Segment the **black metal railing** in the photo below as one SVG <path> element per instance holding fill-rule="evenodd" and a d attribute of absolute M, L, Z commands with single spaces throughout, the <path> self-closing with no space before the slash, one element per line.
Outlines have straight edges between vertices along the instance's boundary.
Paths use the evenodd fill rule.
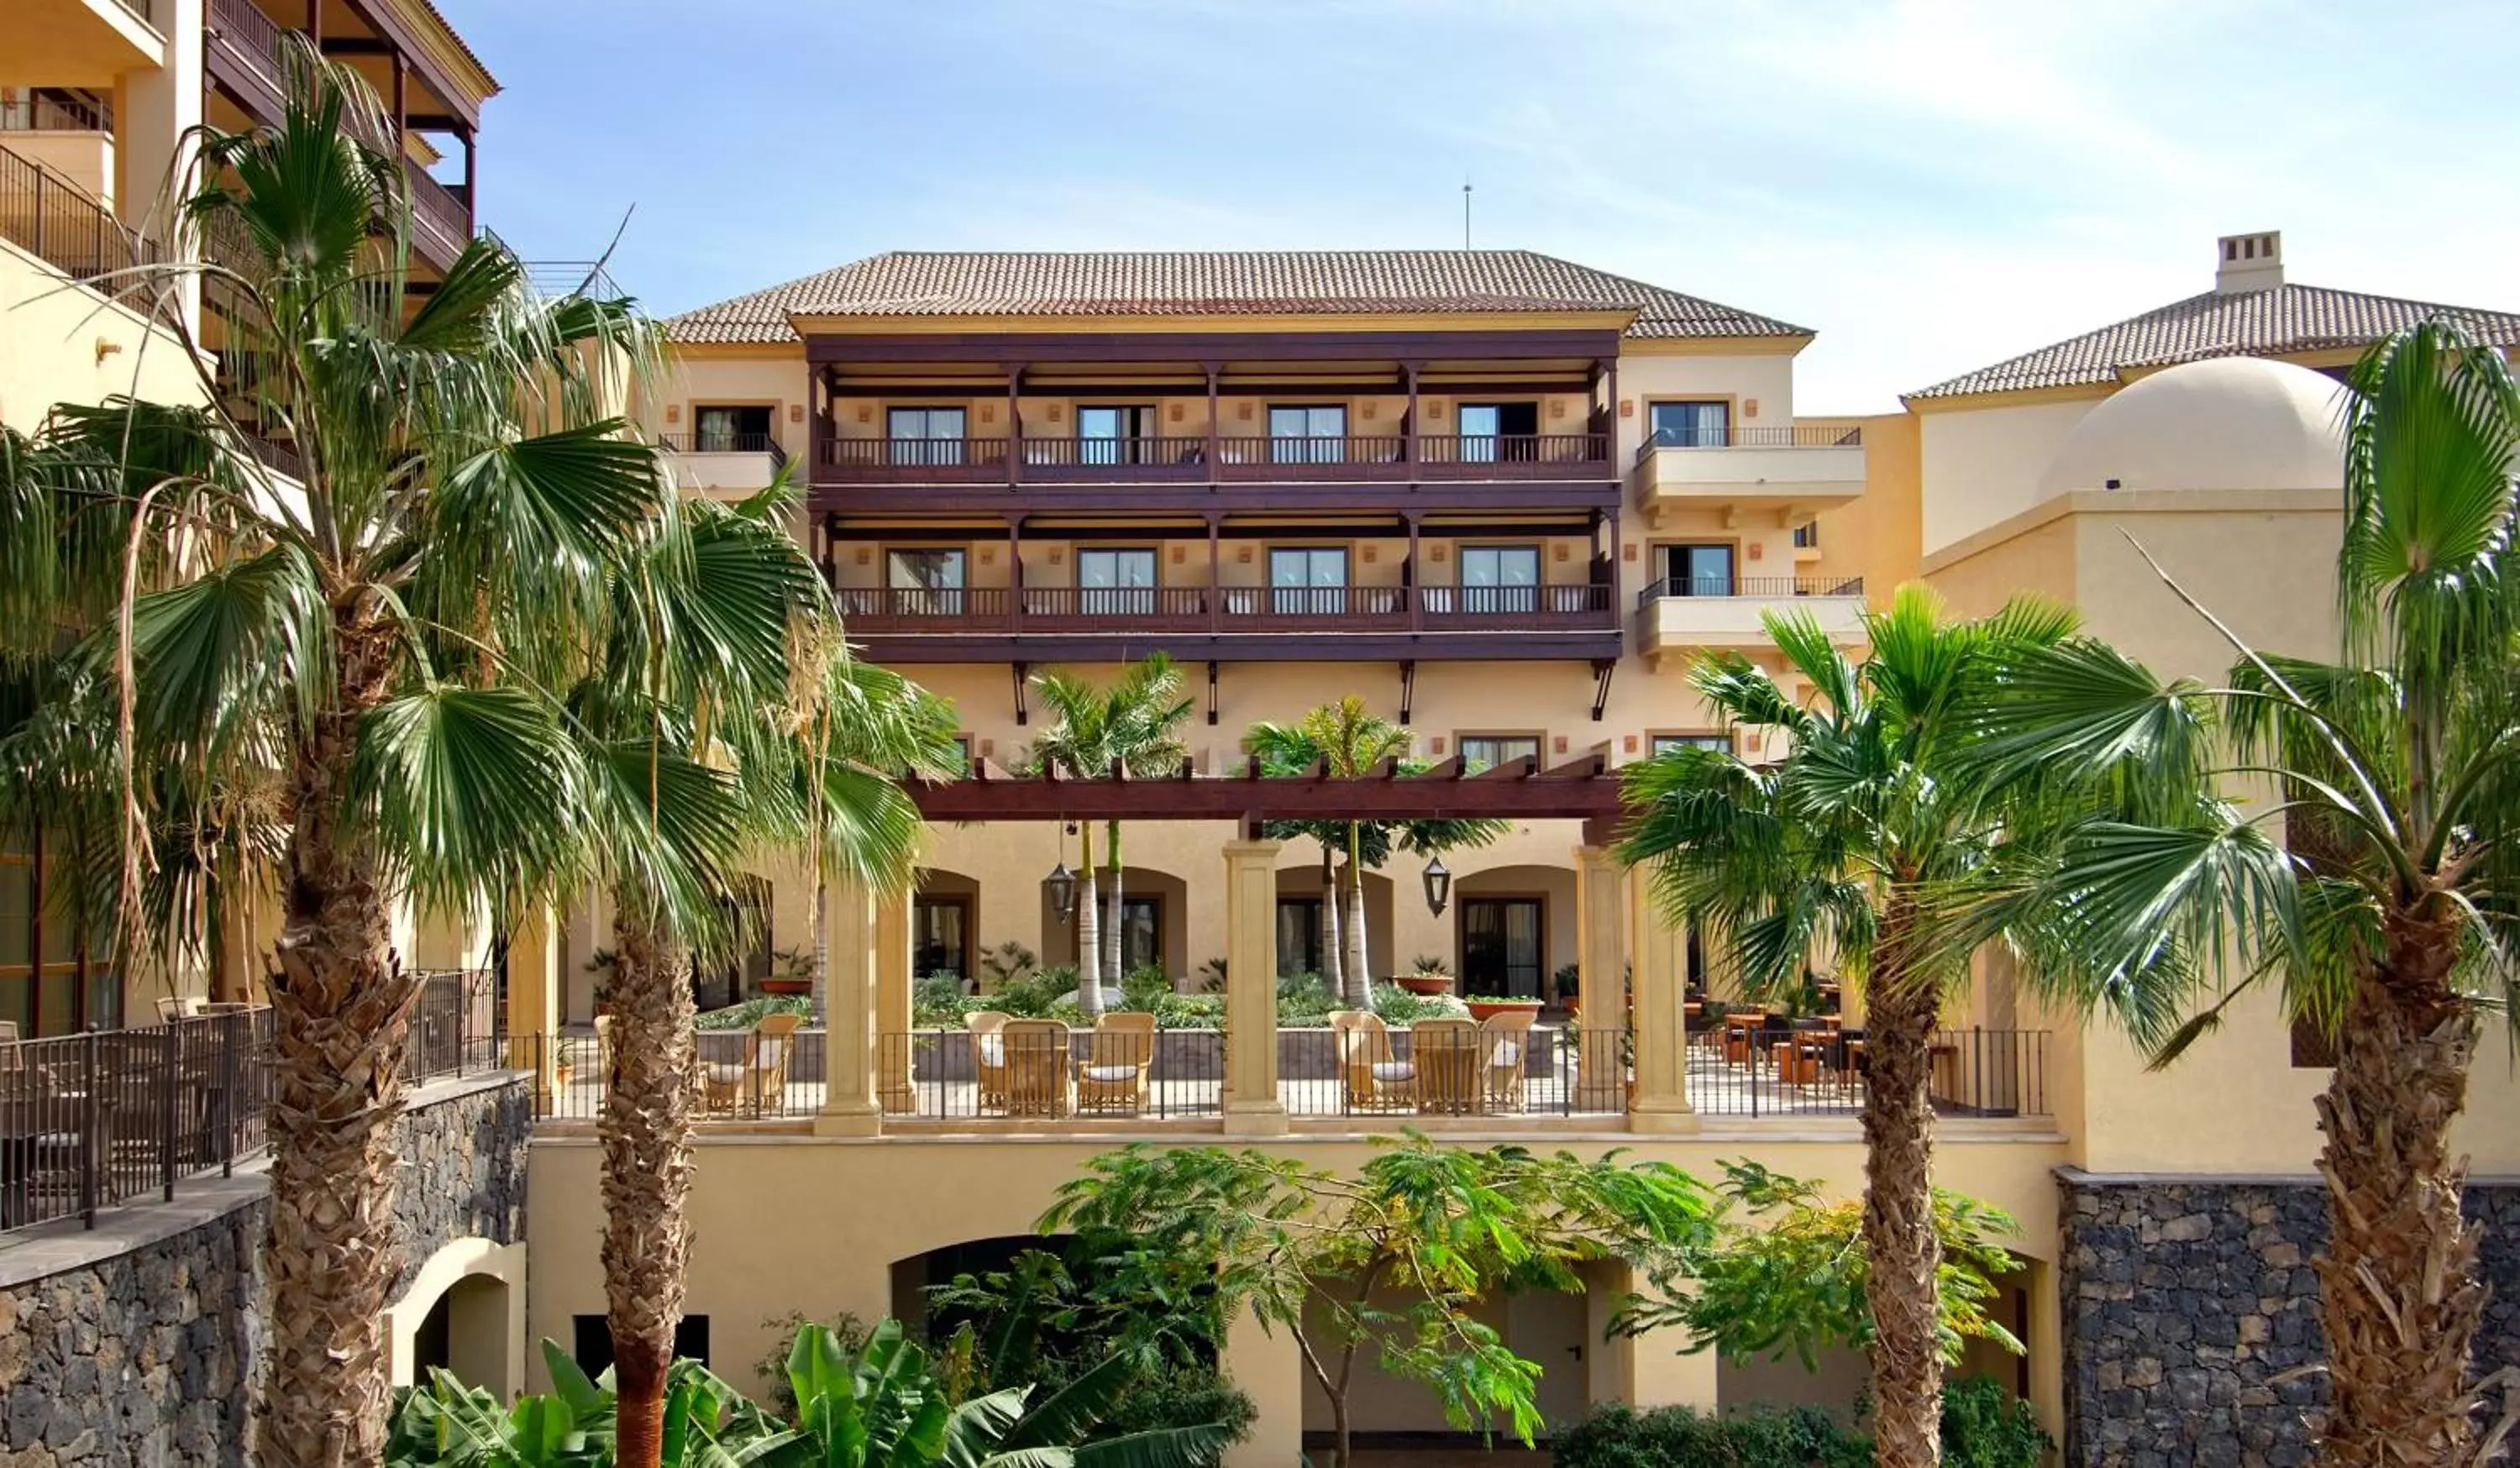
<path fill-rule="evenodd" d="M 1870 1061 L 1867 1032 L 1825 1020 L 1790 1020 L 1737 1013 L 1688 1034 L 1687 1090 L 1691 1109 L 1706 1115 L 1752 1117 L 1771 1115 L 1859 1115 L 1864 1107 Z M 2047 1031 L 1973 1028 L 1938 1031 L 1931 1044 L 1929 1077 L 1931 1102 L 1939 1113 L 1952 1117 L 2043 1117 L 2050 1114 L 2046 1082 Z"/>
<path fill-rule="evenodd" d="M 705 1123 L 809 1119 L 823 1109 L 827 1093 L 827 1034 L 821 1030 L 775 1029 L 697 1031 L 691 1094 L 695 1121 Z M 499 1045 L 500 1064 L 538 1075 L 537 1115 L 544 1120 L 592 1123 L 603 1115 L 612 1066 L 607 1035 L 599 1031 L 505 1036 Z"/>
<path fill-rule="evenodd" d="M 1714 425 L 1690 429 L 1667 429 L 1649 436 L 1638 451 L 1637 462 L 1642 465 L 1659 450 L 1744 448 L 1831 448 L 1863 446 L 1860 425 L 1796 424 L 1779 426 L 1743 426 Z"/>
<path fill-rule="evenodd" d="M 1639 595 L 1640 608 L 1666 598 L 1719 598 L 1773 599 L 1823 597 L 1861 597 L 1864 593 L 1863 577 L 1663 577 L 1647 584 Z"/>
<path fill-rule="evenodd" d="M 125 227 L 109 206 L 27 157 L 0 148 L 0 234 L 74 279 L 83 280 L 161 262 L 163 255 L 157 243 Z M 110 285 L 115 294 L 145 290 L 146 283 L 125 278 Z"/>
<path fill-rule="evenodd" d="M 1350 1117 L 1401 1114 L 1427 1117 L 1537 1118 L 1625 1114 L 1629 1104 L 1632 1056 L 1629 1032 L 1623 1028 L 1482 1025 L 1459 1019 L 1400 1027 L 1281 1031 L 1281 1093 L 1290 1116 Z"/>
<path fill-rule="evenodd" d="M 784 467 L 788 462 L 788 457 L 776 434 L 768 432 L 698 432 L 695 433 L 665 433 L 656 435 L 657 445 L 669 452 L 680 454 L 760 453 L 770 456 L 775 466 Z"/>
<path fill-rule="evenodd" d="M 1221 1115 L 1226 1072 L 1224 1033 L 1216 1030 L 1102 1030 L 1021 1022 L 1012 1031 L 977 1033 L 960 1028 L 887 1034 L 878 1041 L 877 1091 L 885 1112 L 921 1120 L 998 1119 L 1037 1121 L 1102 1118 L 1158 1120 Z"/>

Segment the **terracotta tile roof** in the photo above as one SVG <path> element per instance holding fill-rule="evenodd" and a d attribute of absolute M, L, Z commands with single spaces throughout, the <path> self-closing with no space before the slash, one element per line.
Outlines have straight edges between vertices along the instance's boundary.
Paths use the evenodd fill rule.
<path fill-rule="evenodd" d="M 2253 292 L 2203 293 L 1904 395 L 1911 400 L 2116 381 L 2126 369 L 2155 367 L 2214 357 L 2244 355 L 2274 356 L 2365 344 L 2394 330 L 2436 316 L 2448 318 L 2483 340 L 2503 345 L 2520 343 L 2520 314 L 2455 307 L 2288 283 Z"/>
<path fill-rule="evenodd" d="M 432 0 L 417 0 L 417 7 L 440 28 L 453 43 L 458 52 L 478 70 L 489 83 L 485 96 L 495 95 L 502 90 L 496 78 L 463 35 L 448 20 Z"/>
<path fill-rule="evenodd" d="M 1120 252 L 889 252 L 675 316 L 667 324 L 674 339 L 697 342 L 790 341 L 789 313 L 864 316 L 988 315 L 1104 316 L 1635 310 L 1628 335 L 1649 337 L 1807 335 L 1807 329 L 1537 253 L 1519 250 L 1369 250 L 1361 251 Z"/>

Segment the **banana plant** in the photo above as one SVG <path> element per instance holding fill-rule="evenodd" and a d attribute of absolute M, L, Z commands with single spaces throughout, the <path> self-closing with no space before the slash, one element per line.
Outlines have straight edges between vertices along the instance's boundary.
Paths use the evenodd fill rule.
<path fill-rule="evenodd" d="M 610 1371 L 591 1378 L 554 1343 L 545 1340 L 542 1350 L 555 1392 L 523 1395 L 506 1409 L 489 1391 L 467 1387 L 445 1369 L 431 1369 L 428 1385 L 400 1392 L 386 1448 L 385 1468 L 608 1468 L 614 1460 L 615 1395 Z M 677 1360 L 668 1375 L 662 1461 L 669 1468 L 770 1468 L 775 1463 L 812 1461 L 779 1456 L 801 1443 L 801 1435 L 783 1426 L 696 1360 Z"/>

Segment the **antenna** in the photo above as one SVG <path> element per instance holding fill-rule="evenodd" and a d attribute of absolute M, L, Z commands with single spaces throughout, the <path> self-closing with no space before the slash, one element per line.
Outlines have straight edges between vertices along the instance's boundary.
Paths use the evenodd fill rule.
<path fill-rule="evenodd" d="M 1463 228 L 1462 246 L 1465 251 L 1471 247 L 1471 202 L 1472 185 L 1466 175 L 1462 189 L 1462 224 Z"/>

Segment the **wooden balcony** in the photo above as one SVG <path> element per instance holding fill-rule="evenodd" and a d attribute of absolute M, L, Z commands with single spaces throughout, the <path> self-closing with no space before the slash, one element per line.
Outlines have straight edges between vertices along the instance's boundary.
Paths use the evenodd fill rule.
<path fill-rule="evenodd" d="M 880 660 L 910 662 L 1109 659 L 1162 647 L 1185 656 L 1278 660 L 1618 657 L 1621 635 L 1611 588 L 1600 583 L 1510 588 L 1428 586 L 909 589 L 840 588 L 833 593 L 849 636 Z"/>
<path fill-rule="evenodd" d="M 1609 435 L 1597 433 L 1523 435 L 1362 435 L 1300 437 L 1174 435 L 1116 439 L 1024 436 L 1011 454 L 1009 438 L 824 438 L 816 448 L 814 482 L 824 489 L 988 485 L 1202 486 L 1450 483 L 1613 482 Z"/>

